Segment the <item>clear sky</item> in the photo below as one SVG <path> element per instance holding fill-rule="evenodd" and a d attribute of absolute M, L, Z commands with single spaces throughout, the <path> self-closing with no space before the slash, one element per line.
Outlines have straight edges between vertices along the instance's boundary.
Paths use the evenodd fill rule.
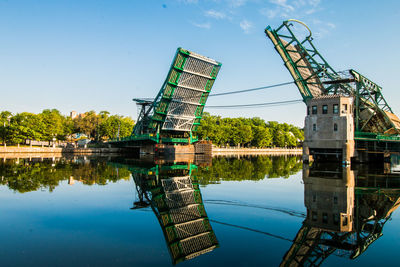
<path fill-rule="evenodd" d="M 313 33 L 315 45 L 335 70 L 355 69 L 383 87 L 384 96 L 396 114 L 400 114 L 400 96 L 397 85 L 400 37 L 398 23 L 400 16 L 400 1 L 389 1 L 263 0 L 108 0 L 52 0 L 46 1 L 0 0 L 0 88 L 1 110 L 8 110 L 14 113 L 26 111 L 38 113 L 47 108 L 58 108 L 64 115 L 73 110 L 80 112 L 108 110 L 113 114 L 136 117 L 137 109 L 131 98 L 156 96 L 166 76 L 177 47 L 182 47 L 220 61 L 223 65 L 213 89 L 214 93 L 251 88 L 291 81 L 291 77 L 264 32 L 266 25 L 276 27 L 289 18 L 299 19 L 308 24 Z M 303 103 L 284 106 L 229 110 L 206 109 L 212 114 L 228 117 L 257 117 L 303 126 L 305 107 Z M 246 104 L 300 99 L 300 94 L 294 85 L 250 93 L 209 98 L 208 105 Z"/>

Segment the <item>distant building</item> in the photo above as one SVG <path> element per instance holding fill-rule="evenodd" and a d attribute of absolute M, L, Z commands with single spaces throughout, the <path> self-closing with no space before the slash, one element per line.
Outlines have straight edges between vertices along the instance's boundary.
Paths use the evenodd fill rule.
<path fill-rule="evenodd" d="M 75 111 L 71 111 L 70 114 L 70 118 L 73 119 L 77 117 L 78 115 L 79 114 Z"/>
<path fill-rule="evenodd" d="M 80 118 L 82 118 L 86 117 L 86 114 L 84 113 L 79 113 L 77 116 Z"/>
<path fill-rule="evenodd" d="M 89 139 L 81 139 L 77 141 L 78 146 L 84 146 L 88 144 L 91 140 Z"/>
<path fill-rule="evenodd" d="M 78 118 L 82 118 L 86 117 L 86 114 L 84 113 L 78 113 L 75 111 L 71 111 L 70 114 L 70 118 L 73 119 Z"/>

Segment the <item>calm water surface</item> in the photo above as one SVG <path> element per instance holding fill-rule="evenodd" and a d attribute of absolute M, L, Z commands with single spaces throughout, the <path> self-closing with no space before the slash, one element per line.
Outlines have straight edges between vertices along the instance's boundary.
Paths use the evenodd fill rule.
<path fill-rule="evenodd" d="M 298 157 L 215 158 L 207 163 L 146 162 L 118 157 L 77 157 L 73 158 L 27 159 L 2 159 L 0 163 L 0 266 L 168 266 L 172 265 L 187 266 L 298 266 L 309 265 L 336 266 L 340 265 L 353 266 L 398 266 L 397 249 L 400 244 L 399 229 L 400 178 L 388 169 L 372 170 L 363 165 L 355 170 L 329 165 L 304 166 Z"/>

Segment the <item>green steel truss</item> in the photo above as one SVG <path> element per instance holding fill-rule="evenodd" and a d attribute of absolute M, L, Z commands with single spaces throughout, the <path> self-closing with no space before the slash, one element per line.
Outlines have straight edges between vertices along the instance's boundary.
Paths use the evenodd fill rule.
<path fill-rule="evenodd" d="M 381 237 L 385 224 L 390 221 L 393 213 L 399 206 L 400 200 L 399 182 L 397 174 L 380 174 L 368 169 L 361 168 L 351 175 L 344 169 L 338 166 L 313 164 L 311 168 L 305 164 L 306 171 L 302 181 L 309 186 L 304 188 L 305 205 L 313 205 L 307 207 L 307 216 L 293 241 L 292 245 L 284 256 L 280 266 L 320 266 L 326 258 L 333 254 L 351 259 L 355 259 L 365 252 L 371 244 Z M 336 205 L 332 213 L 342 214 L 347 212 L 352 215 L 350 220 L 345 222 L 353 226 L 342 230 L 338 228 L 343 222 L 334 223 L 332 216 L 328 216 L 326 222 L 321 224 L 322 219 L 320 215 L 315 218 L 314 209 L 322 210 L 326 212 L 333 202 L 327 201 L 328 197 L 317 197 L 320 196 L 331 196 L 341 194 L 340 192 L 347 192 L 345 197 L 339 206 Z M 328 188 L 327 180 L 336 180 L 333 190 Z"/>
<path fill-rule="evenodd" d="M 275 48 L 283 60 L 286 67 L 292 76 L 303 98 L 304 102 L 311 98 L 326 94 L 332 94 L 340 92 L 349 94 L 348 88 L 342 88 L 335 85 L 329 85 L 322 83 L 327 80 L 336 80 L 340 76 L 328 63 L 322 56 L 315 47 L 312 42 L 311 32 L 305 24 L 296 20 L 289 20 L 284 22 L 281 26 L 274 30 L 269 25 L 266 29 L 265 32 L 273 43 Z M 293 22 L 298 22 L 305 26 L 309 30 L 309 35 L 302 41 L 298 40 L 291 28 Z"/>
<path fill-rule="evenodd" d="M 398 135 L 400 132 L 400 123 L 399 118 L 395 115 L 383 96 L 381 87 L 376 84 L 354 70 L 349 70 L 350 73 L 354 79 L 354 89 L 353 93 L 355 101 L 354 105 L 355 117 L 355 122 L 356 136 L 363 132 L 369 132 L 379 134 L 379 133 L 387 135 Z"/>
<path fill-rule="evenodd" d="M 204 206 L 198 182 L 195 176 L 192 175 L 192 171 L 198 167 L 193 164 L 175 164 L 170 166 L 165 166 L 158 165 L 152 168 L 141 168 L 131 169 L 140 200 L 135 203 L 134 209 L 150 206 L 155 214 L 163 231 L 173 264 L 176 264 L 182 261 L 193 258 L 213 250 L 219 246 L 217 239 L 207 216 Z"/>
<path fill-rule="evenodd" d="M 163 138 L 169 138 L 168 140 L 174 143 L 182 143 L 195 141 L 192 136 L 192 133 L 196 132 L 201 120 L 206 102 L 222 64 L 214 60 L 181 48 L 178 48 L 167 77 L 161 89 L 154 100 L 133 99 L 141 106 L 138 121 L 129 139 L 134 140 L 144 138 L 150 140 L 159 142 Z"/>
<path fill-rule="evenodd" d="M 295 82 L 305 103 L 310 99 L 320 96 L 332 94 L 346 96 L 350 96 L 354 98 L 355 129 L 355 138 L 364 133 L 371 133 L 389 136 L 398 135 L 400 132 L 400 119 L 394 114 L 381 93 L 382 88 L 357 72 L 353 70 L 342 72 L 335 71 L 322 56 L 318 51 L 312 42 L 312 35 L 310 30 L 303 22 L 296 20 L 288 20 L 276 29 L 272 29 L 269 25 L 265 30 L 266 35 L 270 38 L 276 50 L 283 60 L 286 67 L 289 71 Z M 300 41 L 294 34 L 292 28 L 294 22 L 304 25 L 310 34 Z"/>
<path fill-rule="evenodd" d="M 399 195 L 396 190 L 391 189 L 379 193 L 376 189 L 356 188 L 355 195 L 355 206 L 354 227 L 353 231 L 347 232 L 334 231 L 326 228 L 321 228 L 311 225 L 304 221 L 294 240 L 292 245 L 283 258 L 280 266 L 320 266 L 323 261 L 332 254 L 340 255 L 348 258 L 352 260 L 355 259 L 365 252 L 371 244 L 381 237 L 384 225 L 391 219 L 391 212 L 398 207 Z M 381 213 L 386 210 L 386 214 Z M 368 214 L 368 218 L 363 217 Z"/>

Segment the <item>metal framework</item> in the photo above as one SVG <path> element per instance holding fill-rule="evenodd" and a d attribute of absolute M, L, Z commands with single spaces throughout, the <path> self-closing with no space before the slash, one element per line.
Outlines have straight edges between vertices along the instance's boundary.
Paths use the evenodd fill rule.
<path fill-rule="evenodd" d="M 337 256 L 344 257 L 351 259 L 355 259 L 367 250 L 368 247 L 375 241 L 382 236 L 383 225 L 390 219 L 386 218 L 384 219 L 362 224 L 363 229 L 356 232 L 332 232 L 317 228 L 305 225 L 302 226 L 297 235 L 290 250 L 285 254 L 284 259 L 280 266 L 320 266 L 326 258 L 333 254 Z"/>
<path fill-rule="evenodd" d="M 311 41 L 313 40 L 311 30 L 303 22 L 291 19 L 283 22 L 283 24 L 276 29 L 272 29 L 269 25 L 265 30 L 266 35 L 270 38 L 276 50 L 283 60 L 286 67 L 293 78 L 302 96 L 305 103 L 310 99 L 322 95 L 335 94 L 352 97 L 354 98 L 354 113 L 356 130 L 355 135 L 356 138 L 366 138 L 377 139 L 379 135 L 385 135 L 396 141 L 400 141 L 400 138 L 396 138 L 400 132 L 400 119 L 394 114 L 381 93 L 382 88 L 354 70 L 339 72 L 335 71 L 322 56 Z M 293 23 L 298 23 L 306 27 L 309 33 L 301 42 L 294 34 L 292 30 Z"/>
<path fill-rule="evenodd" d="M 134 209 L 150 206 L 155 214 L 161 226 L 172 258 L 173 264 L 176 264 L 181 261 L 190 259 L 211 251 L 219 246 L 206 213 L 197 180 L 192 174 L 192 170 L 198 167 L 194 164 L 175 164 L 170 166 L 158 166 L 151 168 L 131 168 L 139 198 L 134 204 Z"/>
<path fill-rule="evenodd" d="M 210 92 L 222 64 L 207 57 L 179 48 L 178 48 L 167 77 L 155 99 L 151 101 L 140 99 L 133 99 L 141 108 L 139 115 L 138 121 L 129 140 L 136 140 L 148 139 L 159 142 L 160 138 L 167 137 L 174 143 L 185 142 L 189 139 L 189 143 L 196 141 L 192 136 L 192 133 L 196 132 L 202 118 L 204 107 Z"/>
<path fill-rule="evenodd" d="M 318 218 L 313 217 L 313 210 L 307 207 L 307 216 L 293 241 L 292 245 L 284 256 L 280 266 L 320 266 L 325 259 L 331 255 L 343 257 L 353 260 L 365 252 L 371 244 L 381 237 L 384 226 L 390 219 L 393 213 L 400 205 L 400 199 L 398 175 L 379 175 L 369 170 L 358 170 L 357 177 L 350 176 L 340 168 L 327 166 L 316 165 L 309 169 L 307 178 L 319 179 L 318 185 L 324 185 L 318 188 L 320 198 L 312 191 L 308 191 L 305 185 L 305 202 L 308 195 L 316 195 L 315 200 L 308 202 L 314 207 L 323 207 L 332 193 L 345 192 L 351 184 L 357 183 L 355 187 L 351 186 L 350 194 L 346 193 L 348 201 L 352 202 L 347 206 L 352 208 L 346 211 L 354 216 L 345 221 L 352 227 L 339 229 L 340 221 L 334 224 L 334 218 L 328 216 L 325 223 L 318 222 Z M 326 183 L 328 179 L 337 181 L 334 192 L 327 190 Z M 312 184 L 310 180 L 304 180 L 304 184 Z M 343 203 L 337 203 L 335 209 L 340 207 Z"/>

